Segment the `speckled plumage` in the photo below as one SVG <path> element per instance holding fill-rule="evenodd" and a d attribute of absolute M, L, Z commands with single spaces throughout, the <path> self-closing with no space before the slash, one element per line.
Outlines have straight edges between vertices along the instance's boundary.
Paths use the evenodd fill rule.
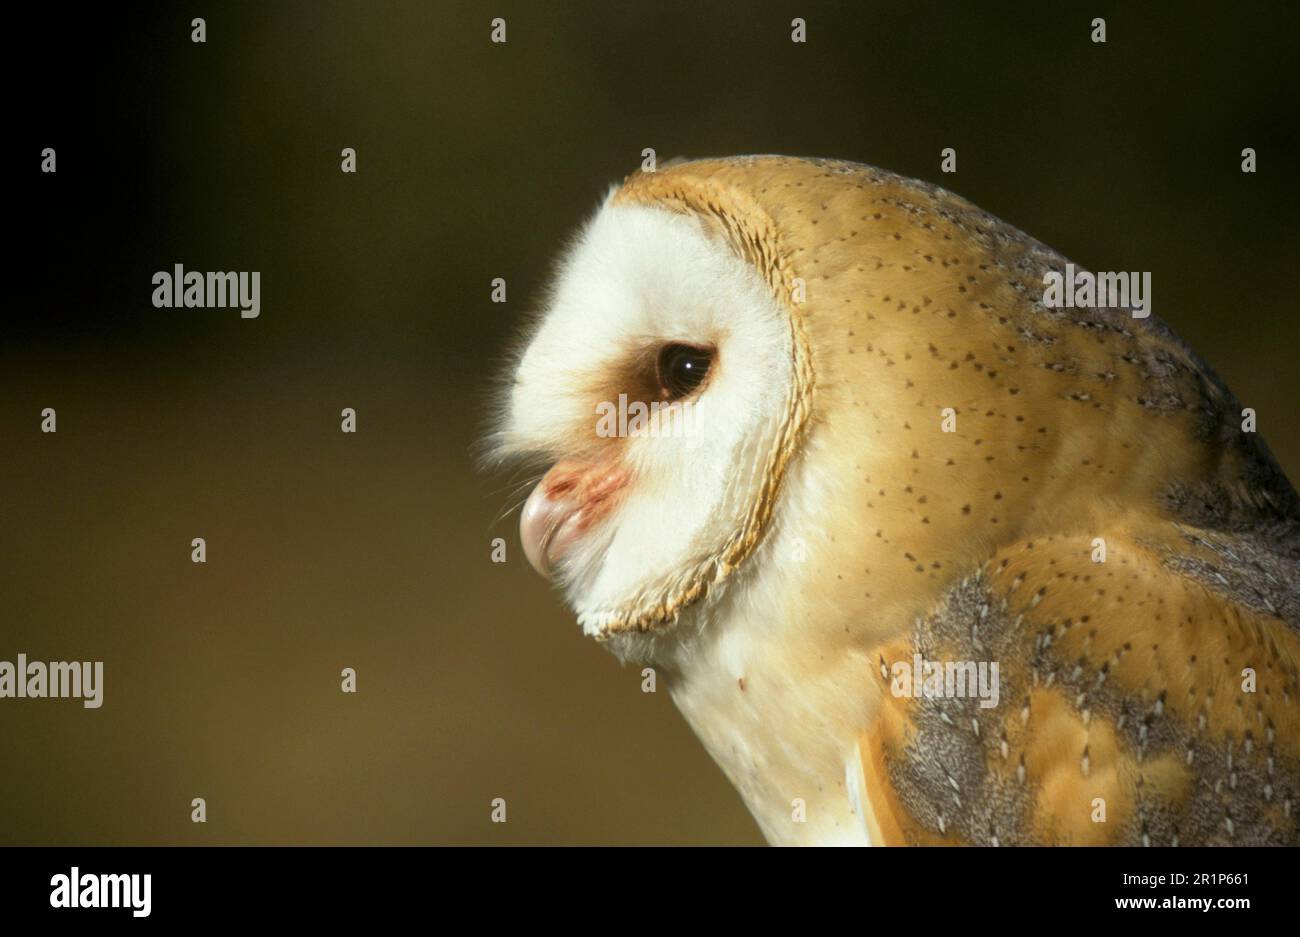
<path fill-rule="evenodd" d="M 651 661 L 667 673 L 675 699 L 774 842 L 973 843 L 1296 843 L 1300 760 L 1300 502 L 1257 434 L 1241 431 L 1241 403 L 1158 318 L 1133 319 L 1125 309 L 1045 309 L 1042 275 L 1065 267 L 1062 256 L 943 189 L 856 164 L 775 156 L 686 162 L 627 180 L 608 204 L 647 206 L 694 218 L 719 247 L 748 263 L 789 318 L 790 386 L 744 521 L 669 602 L 604 612 L 600 633 L 621 656 Z M 890 691 L 889 666 L 918 652 L 929 659 L 1000 661 L 1002 701 L 989 711 L 968 699 L 899 698 Z M 956 414 L 956 432 L 940 431 L 945 408 Z M 1244 669 L 1256 673 L 1255 692 L 1242 692 Z M 804 302 L 790 299 L 796 278 L 807 284 Z M 1106 562 L 1093 562 L 1096 538 L 1106 541 Z"/>

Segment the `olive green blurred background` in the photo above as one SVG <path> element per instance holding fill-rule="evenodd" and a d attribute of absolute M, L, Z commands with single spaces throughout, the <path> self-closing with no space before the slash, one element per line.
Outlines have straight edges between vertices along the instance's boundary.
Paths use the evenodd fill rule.
<path fill-rule="evenodd" d="M 661 158 L 771 152 L 856 159 L 946 185 L 1091 268 L 1153 271 L 1155 309 L 1214 364 L 1247 406 L 1293 479 L 1300 467 L 1296 414 L 1297 122 L 1296 15 L 1285 7 L 1226 2 L 1137 11 L 1117 3 L 1018 5 L 784 2 L 363 3 L 140 5 L 98 14 L 49 9 L 15 24 L 11 36 L 36 62 L 14 88 L 10 298 L 0 363 L 0 659 L 105 660 L 105 704 L 94 712 L 71 700 L 0 700 L 0 843 L 759 843 L 746 811 L 671 705 L 579 632 L 549 589 L 524 563 L 507 507 L 511 479 L 477 474 L 470 448 L 485 426 L 489 388 L 522 316 L 538 301 L 557 251 L 606 190 L 654 147 Z M 235 310 L 153 309 L 151 275 L 178 262 L 193 270 L 260 270 L 263 314 L 245 322 Z M 43 146 L 58 150 L 57 175 L 35 172 Z M 1259 150 L 1258 175 L 1238 171 L 1243 146 Z M 360 693 L 341 694 L 339 670 L 356 667 Z M 42 407 L 58 409 L 57 435 L 38 432 Z M 940 149 L 957 148 L 958 174 L 939 173 Z M 359 433 L 340 433 L 339 410 L 357 408 Z M 357 148 L 359 173 L 339 172 L 342 147 Z M 506 45 L 487 41 L 493 16 L 508 21 Z M 1092 17 L 1107 17 L 1108 43 L 1089 42 Z M 190 43 L 190 18 L 207 18 L 207 44 Z M 807 19 L 808 43 L 789 42 L 791 17 Z M 494 536 L 508 539 L 509 563 L 489 562 Z M 507 798 L 509 823 L 490 823 L 492 798 Z M 509 303 L 490 303 L 490 281 L 507 278 Z M 189 562 L 194 536 L 207 538 L 208 564 Z M 190 800 L 207 800 L 207 825 L 190 823 Z"/>

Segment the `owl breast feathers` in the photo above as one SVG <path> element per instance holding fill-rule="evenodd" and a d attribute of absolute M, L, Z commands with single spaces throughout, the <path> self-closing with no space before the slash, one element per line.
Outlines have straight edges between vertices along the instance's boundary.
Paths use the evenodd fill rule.
<path fill-rule="evenodd" d="M 631 177 L 611 193 L 566 258 L 547 309 L 522 349 L 503 404 L 500 452 L 556 464 L 531 497 L 524 534 L 590 633 L 622 657 L 651 663 L 770 841 L 894 844 L 1296 844 L 1299 840 L 1300 503 L 1236 398 L 1156 316 L 1134 317 L 1134 308 L 1046 303 L 1045 276 L 1067 270 L 1060 255 L 947 191 L 858 164 L 773 156 L 686 162 Z M 698 405 L 697 436 L 596 432 L 600 405 L 625 400 Z"/>

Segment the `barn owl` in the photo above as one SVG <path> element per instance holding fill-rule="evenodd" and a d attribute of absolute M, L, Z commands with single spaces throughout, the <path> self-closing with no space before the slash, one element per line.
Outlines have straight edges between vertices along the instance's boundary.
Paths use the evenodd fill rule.
<path fill-rule="evenodd" d="M 1300 500 L 1228 389 L 1163 322 L 1125 309 L 1047 303 L 1045 283 L 1067 268 L 1062 256 L 948 191 L 860 164 L 774 156 L 684 162 L 632 176 L 611 190 L 564 257 L 542 312 L 522 340 L 503 390 L 493 452 L 546 469 L 521 510 L 520 534 L 528 559 L 561 589 L 583 630 L 625 660 L 653 667 L 772 844 L 1296 844 L 1299 786 Z"/>

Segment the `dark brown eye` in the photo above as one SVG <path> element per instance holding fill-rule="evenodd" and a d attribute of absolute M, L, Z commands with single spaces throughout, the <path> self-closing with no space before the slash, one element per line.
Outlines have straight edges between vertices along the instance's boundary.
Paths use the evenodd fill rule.
<path fill-rule="evenodd" d="M 657 363 L 657 375 L 661 399 L 675 400 L 688 396 L 700 386 L 707 375 L 714 356 L 713 348 L 670 343 L 660 350 Z"/>

